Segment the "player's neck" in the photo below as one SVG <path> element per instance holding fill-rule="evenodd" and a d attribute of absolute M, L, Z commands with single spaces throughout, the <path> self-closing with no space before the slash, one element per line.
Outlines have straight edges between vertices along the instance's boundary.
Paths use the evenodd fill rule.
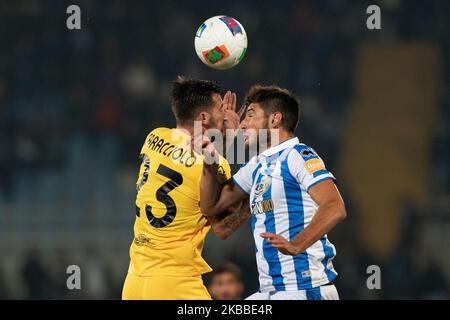
<path fill-rule="evenodd" d="M 274 147 L 277 145 L 281 144 L 286 141 L 293 138 L 294 137 L 293 133 L 288 132 L 284 130 L 280 129 L 278 132 L 278 139 L 273 139 L 274 136 L 272 135 L 267 147 L 267 149 Z"/>
<path fill-rule="evenodd" d="M 188 134 L 192 137 L 194 136 L 194 134 L 195 130 L 193 126 L 183 125 L 177 125 L 176 128 L 178 130 L 183 131 Z M 202 127 L 202 132 L 204 131 Z"/>

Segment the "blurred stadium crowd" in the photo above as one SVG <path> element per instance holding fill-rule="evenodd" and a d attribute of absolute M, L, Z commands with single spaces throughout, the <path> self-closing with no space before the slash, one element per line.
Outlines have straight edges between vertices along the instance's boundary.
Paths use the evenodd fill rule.
<path fill-rule="evenodd" d="M 336 0 L 308 1 L 259 1 L 257 6 L 250 2 L 230 1 L 213 6 L 196 1 L 107 1 L 72 1 L 82 8 L 82 31 L 70 31 L 65 28 L 67 2 L 46 0 L 20 1 L 0 4 L 0 229 L 2 258 L 0 262 L 0 299 L 23 298 L 119 298 L 129 259 L 127 250 L 132 238 L 134 186 L 139 163 L 138 154 L 147 133 L 154 127 L 175 125 L 168 99 L 170 84 L 177 74 L 216 80 L 242 97 L 248 87 L 257 82 L 280 84 L 299 94 L 304 108 L 298 133 L 303 141 L 318 150 L 337 177 L 342 179 L 336 167 L 348 107 L 352 98 L 354 50 L 361 41 L 431 41 L 439 44 L 447 59 L 444 72 L 446 81 L 440 115 L 429 150 L 433 159 L 430 194 L 450 195 L 450 92 L 449 63 L 450 43 L 449 6 L 447 1 L 377 1 L 383 9 L 383 33 L 369 33 L 365 27 L 365 3 Z M 439 263 L 415 264 L 415 243 L 421 230 L 420 209 L 408 203 L 404 204 L 402 240 L 390 259 L 381 263 L 354 240 L 355 225 L 351 217 L 359 214 L 352 209 L 352 200 L 346 197 L 349 219 L 330 235 L 338 251 L 335 264 L 340 275 L 337 285 L 343 299 L 396 298 L 450 298 L 449 278 Z M 222 72 L 208 70 L 196 57 L 193 47 L 193 36 L 198 25 L 209 16 L 223 12 L 243 22 L 249 38 L 247 57 L 235 70 Z M 244 296 L 257 290 L 257 275 L 250 232 L 247 226 L 224 243 L 208 235 L 204 251 L 213 268 L 231 260 L 243 270 Z M 71 264 L 81 265 L 83 279 L 81 291 L 73 292 L 66 289 L 66 267 Z M 369 291 L 366 287 L 366 267 L 371 264 L 382 265 L 382 290 Z"/>

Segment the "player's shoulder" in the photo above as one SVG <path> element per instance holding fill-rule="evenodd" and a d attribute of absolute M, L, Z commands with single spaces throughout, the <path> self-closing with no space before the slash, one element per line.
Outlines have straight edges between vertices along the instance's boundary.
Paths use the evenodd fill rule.
<path fill-rule="evenodd" d="M 162 132 L 174 130 L 174 128 L 162 127 L 157 127 L 153 129 L 152 132 Z"/>
<path fill-rule="evenodd" d="M 241 165 L 240 169 L 244 169 L 246 170 L 251 169 L 249 170 L 253 169 L 258 166 L 259 162 L 259 158 L 258 155 L 255 155 L 248 161 L 242 164 Z"/>
<path fill-rule="evenodd" d="M 148 135 L 149 136 L 153 136 L 157 135 L 160 136 L 164 136 L 171 133 L 174 129 L 173 128 L 161 127 L 156 127 L 158 128 L 154 128 Z"/>
<path fill-rule="evenodd" d="M 220 155 L 219 156 L 218 167 L 217 172 L 219 180 L 222 183 L 229 179 L 231 176 L 231 167 L 229 163 L 226 158 Z"/>
<path fill-rule="evenodd" d="M 219 167 L 223 167 L 228 168 L 231 170 L 230 167 L 231 169 L 231 167 L 227 159 L 221 155 L 219 153 L 218 159 L 219 157 L 218 163 Z"/>
<path fill-rule="evenodd" d="M 294 175 L 300 173 L 314 175 L 314 177 L 319 174 L 327 173 L 323 160 L 319 156 L 315 150 L 311 147 L 302 143 L 299 143 L 293 147 L 287 159 L 289 171 Z"/>
<path fill-rule="evenodd" d="M 158 127 L 153 129 L 147 134 L 146 139 L 146 140 L 150 140 L 156 138 L 154 137 L 159 137 L 164 136 L 171 130 L 170 128 L 162 127 Z"/>
<path fill-rule="evenodd" d="M 255 157 L 250 158 L 250 160 L 242 164 L 241 165 L 238 171 L 234 177 L 238 176 L 244 179 L 251 179 L 251 178 L 254 174 L 261 164 L 259 163 L 258 156 L 253 156 Z"/>
<path fill-rule="evenodd" d="M 174 151 L 178 152 L 174 155 L 181 159 L 181 155 L 185 155 L 185 148 L 190 135 L 183 131 L 176 128 L 159 127 L 152 130 L 147 136 L 140 152 L 148 154 L 151 151 L 155 153 L 156 156 L 162 156 L 166 157 L 170 156 Z"/>
<path fill-rule="evenodd" d="M 299 143 L 295 145 L 294 145 L 290 151 L 289 154 L 289 158 L 297 160 L 307 161 L 312 159 L 319 158 L 319 156 L 315 150 L 311 147 L 303 143 Z"/>
<path fill-rule="evenodd" d="M 154 141 L 162 143 L 162 141 L 170 143 L 176 145 L 180 144 L 184 146 L 186 144 L 186 140 L 189 139 L 190 135 L 186 130 L 177 128 L 159 127 L 152 130 L 147 136 L 146 140 Z"/>

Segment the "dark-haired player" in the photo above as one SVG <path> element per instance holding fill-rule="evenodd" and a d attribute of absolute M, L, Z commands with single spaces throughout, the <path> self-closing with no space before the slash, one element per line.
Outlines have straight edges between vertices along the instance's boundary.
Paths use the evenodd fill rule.
<path fill-rule="evenodd" d="M 204 163 L 201 185 L 201 209 L 210 215 L 217 214 L 248 198 L 252 215 L 252 227 L 256 250 L 256 256 L 261 290 L 248 298 L 261 300 L 282 299 L 314 300 L 319 299 L 338 299 L 338 294 L 333 282 L 337 274 L 332 263 L 336 253 L 335 248 L 328 239 L 327 233 L 346 216 L 344 203 L 334 182 L 335 178 L 326 168 L 322 160 L 313 149 L 301 143 L 294 135 L 299 119 L 299 111 L 300 105 L 298 99 L 287 90 L 274 86 L 263 86 L 257 85 L 251 88 L 246 98 L 246 115 L 240 126 L 244 131 L 247 144 L 252 145 L 259 142 L 260 147 L 264 148 L 238 171 L 226 184 L 220 184 L 214 173 L 217 169 L 217 165 Z M 203 144 L 205 155 L 214 156 L 218 153 L 206 137 Z M 260 141 L 261 135 L 250 134 L 266 129 L 269 134 L 266 145 Z M 275 132 L 279 142 L 273 139 Z"/>
<path fill-rule="evenodd" d="M 202 281 L 201 275 L 212 270 L 201 256 L 205 237 L 211 228 L 218 237 L 224 239 L 248 216 L 226 211 L 222 217 L 214 217 L 207 220 L 199 208 L 200 194 L 200 180 L 203 164 L 202 155 L 191 151 L 191 142 L 194 131 L 194 121 L 199 121 L 203 131 L 213 128 L 220 130 L 225 129 L 236 129 L 239 124 L 239 117 L 235 111 L 236 95 L 228 91 L 222 100 L 219 86 L 209 81 L 188 79 L 179 76 L 173 84 L 171 95 L 171 106 L 177 122 L 177 128 L 156 128 L 147 137 L 141 151 L 142 162 L 137 182 L 136 217 L 134 228 L 134 238 L 130 250 L 130 264 L 122 294 L 122 299 L 212 299 Z M 226 181 L 230 176 L 230 167 L 225 159 L 221 158 L 215 174 L 219 181 Z"/>
<path fill-rule="evenodd" d="M 213 299 L 218 300 L 240 300 L 244 289 L 244 285 L 242 279 L 242 272 L 240 268 L 236 265 L 232 263 L 227 263 L 214 269 L 211 276 L 211 281 L 208 288 L 211 295 Z"/>

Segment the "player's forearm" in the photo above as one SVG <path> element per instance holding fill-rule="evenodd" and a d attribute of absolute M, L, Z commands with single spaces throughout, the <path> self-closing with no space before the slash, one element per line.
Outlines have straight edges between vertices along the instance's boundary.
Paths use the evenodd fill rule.
<path fill-rule="evenodd" d="M 316 214 L 309 225 L 297 235 L 297 236 L 292 242 L 295 246 L 297 254 L 303 252 L 330 231 L 340 222 L 346 217 L 346 212 L 344 204 L 339 201 L 334 201 L 320 206 Z"/>
<path fill-rule="evenodd" d="M 213 230 L 217 237 L 223 240 L 227 238 L 237 229 L 246 222 L 247 222 L 250 217 L 250 211 L 248 205 L 245 205 L 237 210 L 232 209 L 221 214 L 217 216 L 208 218 L 212 226 Z"/>
<path fill-rule="evenodd" d="M 203 213 L 208 216 L 218 214 L 218 211 L 216 207 L 220 194 L 221 189 L 221 185 L 217 177 L 217 170 L 218 166 L 216 163 L 212 164 L 208 164 L 204 163 L 202 173 L 200 187 L 200 207 Z"/>

